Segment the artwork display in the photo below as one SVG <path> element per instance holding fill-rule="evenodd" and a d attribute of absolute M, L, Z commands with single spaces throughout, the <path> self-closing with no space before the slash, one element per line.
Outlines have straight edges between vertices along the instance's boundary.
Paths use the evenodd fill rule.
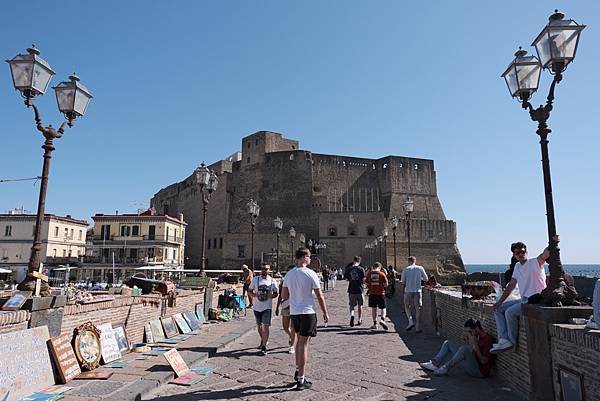
<path fill-rule="evenodd" d="M 0 401 L 16 401 L 34 392 L 42 390 L 55 384 L 55 380 L 46 343 L 50 338 L 47 326 L 41 326 L 35 328 L 0 334 Z"/>
<path fill-rule="evenodd" d="M 124 325 L 122 323 L 118 323 L 113 326 L 113 331 L 120 351 L 122 355 L 130 350 L 130 346 Z"/>
<path fill-rule="evenodd" d="M 99 366 L 100 359 L 101 357 L 100 332 L 97 327 L 90 322 L 88 322 L 81 325 L 75 329 L 74 350 L 79 363 L 84 369 L 92 370 Z"/>
<path fill-rule="evenodd" d="M 163 355 L 167 361 L 174 371 L 177 377 L 181 377 L 189 372 L 189 368 L 181 356 L 176 349 L 172 349 L 165 352 Z"/>
<path fill-rule="evenodd" d="M 193 311 L 186 311 L 182 313 L 191 330 L 194 331 L 200 328 L 201 323 L 200 322 Z"/>
<path fill-rule="evenodd" d="M 192 331 L 186 320 L 181 313 L 177 313 L 172 316 L 173 320 L 175 321 L 181 332 L 182 333 L 188 333 Z"/>
<path fill-rule="evenodd" d="M 121 358 L 122 357 L 111 323 L 106 323 L 98 326 L 98 328 L 100 331 L 100 340 L 102 359 L 105 364 Z"/>
<path fill-rule="evenodd" d="M 179 333 L 177 329 L 176 325 L 172 317 L 162 317 L 161 320 L 162 326 L 164 330 L 164 332 L 167 338 L 171 338 L 176 337 Z"/>
<path fill-rule="evenodd" d="M 31 296 L 32 292 L 30 291 L 18 291 L 11 296 L 3 305 L 1 309 L 4 310 L 19 310 L 30 296 Z"/>
<path fill-rule="evenodd" d="M 157 318 L 150 321 L 150 325 L 153 338 L 154 342 L 158 342 L 164 339 L 166 337 L 165 336 L 162 324 L 160 319 Z"/>
<path fill-rule="evenodd" d="M 201 326 L 205 321 L 204 308 L 203 304 L 199 303 L 195 305 L 195 308 L 196 316 Z"/>
<path fill-rule="evenodd" d="M 150 323 L 147 323 L 144 328 L 144 337 L 145 343 L 151 344 L 155 342 L 151 327 Z M 161 328 L 162 330 L 162 325 Z"/>
<path fill-rule="evenodd" d="M 60 336 L 51 338 L 49 341 L 49 346 L 62 383 L 66 383 L 73 379 L 81 373 L 81 370 L 71 343 L 71 337 L 66 334 Z"/>

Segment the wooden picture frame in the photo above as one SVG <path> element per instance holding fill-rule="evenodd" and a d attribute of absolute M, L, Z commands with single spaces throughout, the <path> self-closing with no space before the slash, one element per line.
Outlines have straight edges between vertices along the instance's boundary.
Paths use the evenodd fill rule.
<path fill-rule="evenodd" d="M 32 291 L 17 291 L 4 303 L 1 309 L 7 311 L 12 311 L 19 310 L 30 296 L 32 295 Z"/>
<path fill-rule="evenodd" d="M 176 337 L 179 333 L 179 332 L 176 326 L 175 322 L 172 317 L 161 317 L 160 320 L 166 336 L 166 338 L 171 338 Z"/>
<path fill-rule="evenodd" d="M 122 323 L 118 323 L 113 325 L 113 329 L 117 343 L 119 347 L 119 351 L 123 354 L 130 351 L 130 346 L 124 324 Z"/>
<path fill-rule="evenodd" d="M 184 317 L 189 326 L 192 331 L 199 329 L 201 324 L 197 317 L 195 313 L 191 311 L 184 311 L 182 314 Z"/>
<path fill-rule="evenodd" d="M 195 303 L 195 310 L 196 316 L 201 325 L 205 322 L 204 307 L 205 306 L 201 303 L 197 303 L 196 305 Z"/>
<path fill-rule="evenodd" d="M 158 318 L 154 319 L 152 319 L 149 323 L 151 330 L 154 342 L 158 342 L 166 338 L 165 335 L 161 320 Z"/>
<path fill-rule="evenodd" d="M 560 386 L 561 398 L 562 401 L 585 401 L 585 398 L 583 382 L 583 375 L 571 369 L 558 365 L 558 378 Z"/>
<path fill-rule="evenodd" d="M 177 325 L 182 334 L 186 334 L 191 332 L 192 330 L 190 326 L 188 324 L 182 313 L 177 313 L 172 316 L 173 319 Z"/>
<path fill-rule="evenodd" d="M 155 343 L 155 342 L 152 330 L 150 323 L 147 323 L 144 327 L 144 339 L 146 344 L 151 344 Z"/>
<path fill-rule="evenodd" d="M 108 363 L 121 358 L 122 356 L 115 335 L 111 322 L 108 322 L 97 326 L 100 332 L 100 340 L 102 359 L 104 364 Z"/>
<path fill-rule="evenodd" d="M 75 354 L 79 363 L 83 369 L 92 370 L 98 367 L 101 359 L 100 332 L 96 326 L 90 321 L 89 321 L 75 328 L 74 333 L 73 346 Z"/>

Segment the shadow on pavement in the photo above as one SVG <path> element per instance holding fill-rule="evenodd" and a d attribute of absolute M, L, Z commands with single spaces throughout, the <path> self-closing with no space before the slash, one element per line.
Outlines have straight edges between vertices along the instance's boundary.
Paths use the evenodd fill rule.
<path fill-rule="evenodd" d="M 170 401 L 203 400 L 241 399 L 245 397 L 265 395 L 282 393 L 295 390 L 293 384 L 284 385 L 267 387 L 258 385 L 253 385 L 245 387 L 241 387 L 236 389 L 218 390 L 202 390 L 186 393 L 185 395 L 179 394 L 168 396 L 162 396 L 154 399 L 151 401 Z"/>

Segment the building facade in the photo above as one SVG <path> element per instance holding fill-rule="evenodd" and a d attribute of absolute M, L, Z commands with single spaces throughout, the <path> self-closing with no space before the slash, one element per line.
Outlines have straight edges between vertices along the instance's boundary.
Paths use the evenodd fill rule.
<path fill-rule="evenodd" d="M 280 265 L 290 263 L 292 248 L 301 245 L 300 237 L 327 245 L 319 254 L 320 263 L 344 267 L 356 255 L 368 256 L 364 245 L 380 236 L 385 228 L 389 231 L 385 249 L 377 259 L 392 266 L 394 250 L 391 223 L 394 216 L 401 218 L 396 234 L 397 268 L 406 265 L 408 238 L 403 204 L 410 197 L 414 202 L 414 210 L 411 216 L 411 251 L 430 273 L 441 275 L 464 270 L 463 262 L 456 244 L 456 223 L 446 218 L 437 195 L 435 168 L 432 160 L 394 156 L 372 159 L 321 154 L 299 149 L 299 142 L 284 138 L 278 133 L 261 131 L 242 139 L 242 150 L 233 157 L 219 161 L 210 166 L 219 176 L 219 185 L 208 206 L 206 246 L 207 266 L 211 268 L 237 268 L 243 263 L 250 264 L 253 258 L 257 267 L 261 260 L 271 260 L 276 252 L 276 232 L 272 221 L 278 216 L 285 222 L 280 238 Z M 189 224 L 187 236 L 188 258 L 185 265 L 196 269 L 200 263 L 200 247 L 202 220 L 202 200 L 193 174 L 182 181 L 161 189 L 151 200 L 151 205 L 158 210 L 171 213 L 185 213 Z M 262 207 L 257 221 L 254 243 L 254 255 L 251 255 L 251 222 L 245 205 L 251 197 Z M 292 240 L 288 233 L 293 226 L 297 237 Z"/>
<path fill-rule="evenodd" d="M 41 252 L 41 261 L 48 266 L 71 263 L 76 264 L 85 254 L 86 237 L 88 225 L 86 221 L 75 219 L 70 216 L 59 216 L 51 214 L 45 214 L 41 234 L 42 247 Z M 0 214 L 0 266 L 12 270 L 16 273 L 15 280 L 20 281 L 24 276 L 29 260 L 33 243 L 36 221 L 36 215 L 17 210 L 7 214 Z"/>
<path fill-rule="evenodd" d="M 157 213 L 153 208 L 142 213 L 134 214 L 117 214 L 113 215 L 97 214 L 92 217 L 94 224 L 86 255 L 85 262 L 77 274 L 77 278 L 98 281 L 104 281 L 112 278 L 113 261 L 118 270 L 117 279 L 135 273 L 136 269 L 144 266 L 177 270 L 183 268 L 185 257 L 185 248 L 186 224 L 181 213 L 176 218 L 164 213 Z"/>

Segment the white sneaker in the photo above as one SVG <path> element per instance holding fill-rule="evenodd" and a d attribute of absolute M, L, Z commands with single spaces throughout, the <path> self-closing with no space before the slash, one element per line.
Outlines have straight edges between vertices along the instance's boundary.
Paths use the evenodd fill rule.
<path fill-rule="evenodd" d="M 434 374 L 437 376 L 443 376 L 447 375 L 449 368 L 447 365 L 442 365 L 441 367 L 437 368 L 434 370 Z"/>
<path fill-rule="evenodd" d="M 505 338 L 499 338 L 497 343 L 494 343 L 493 342 L 492 347 L 496 347 L 501 344 L 503 344 L 507 342 L 509 342 L 509 340 Z"/>
<path fill-rule="evenodd" d="M 434 371 L 439 368 L 430 360 L 431 361 L 425 362 L 419 363 L 419 364 L 423 369 L 431 371 Z"/>
<path fill-rule="evenodd" d="M 497 353 L 507 350 L 513 347 L 513 343 L 511 341 L 504 339 L 502 339 L 490 349 L 490 353 L 494 354 Z"/>

